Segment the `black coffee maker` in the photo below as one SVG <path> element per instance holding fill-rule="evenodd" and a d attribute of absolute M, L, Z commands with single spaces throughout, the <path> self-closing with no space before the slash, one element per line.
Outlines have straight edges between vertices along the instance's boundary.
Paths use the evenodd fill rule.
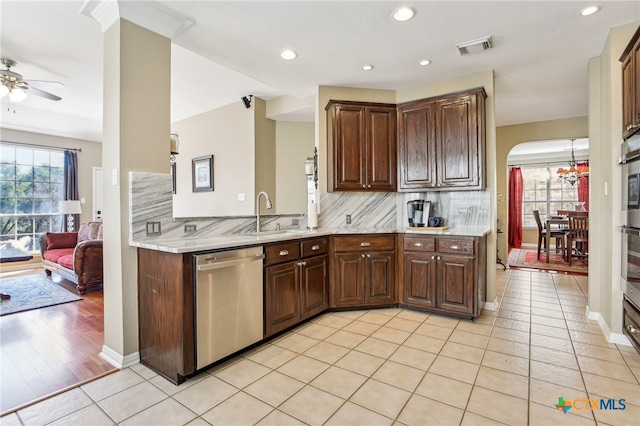
<path fill-rule="evenodd" d="M 425 227 L 427 223 L 429 217 L 431 202 L 423 200 L 414 200 L 407 202 L 407 215 L 410 228 L 411 227 Z"/>

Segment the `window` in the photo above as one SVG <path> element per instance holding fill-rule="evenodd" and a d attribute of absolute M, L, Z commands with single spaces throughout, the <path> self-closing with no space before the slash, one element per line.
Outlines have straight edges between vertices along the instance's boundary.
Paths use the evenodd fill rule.
<path fill-rule="evenodd" d="M 9 244 L 27 251 L 36 251 L 39 246 L 38 239 L 42 233 L 50 231 L 60 231 L 62 218 L 59 212 L 59 201 L 64 198 L 64 153 L 60 151 L 53 151 L 15 147 L 3 145 L 0 150 L 0 244 Z"/>
<path fill-rule="evenodd" d="M 573 203 L 578 202 L 578 196 L 577 185 L 572 185 L 559 181 L 555 172 L 556 169 L 548 167 L 529 168 L 521 167 L 523 179 L 523 227 L 537 227 L 533 214 L 533 210 L 539 210 L 541 217 L 550 214 L 554 214 L 559 210 L 569 210 L 573 208 Z"/>

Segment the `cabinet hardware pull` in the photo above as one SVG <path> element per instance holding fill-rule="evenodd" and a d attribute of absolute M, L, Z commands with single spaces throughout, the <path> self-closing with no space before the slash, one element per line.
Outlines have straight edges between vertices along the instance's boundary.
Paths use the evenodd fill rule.
<path fill-rule="evenodd" d="M 371 246 L 371 243 L 369 242 L 363 242 L 359 245 L 362 247 L 367 247 Z"/>
<path fill-rule="evenodd" d="M 371 256 L 370 252 L 369 254 L 368 252 L 366 255 L 367 258 L 370 258 Z"/>
<path fill-rule="evenodd" d="M 361 257 L 364 258 L 365 258 L 365 254 L 361 254 Z"/>
<path fill-rule="evenodd" d="M 318 245 L 313 245 L 312 247 L 312 251 L 316 251 L 320 249 L 320 246 Z"/>
<path fill-rule="evenodd" d="M 362 185 L 362 188 L 365 189 L 366 189 L 366 185 Z"/>
<path fill-rule="evenodd" d="M 280 256 L 285 256 L 289 255 L 289 251 L 287 250 L 281 250 L 279 253 Z"/>
<path fill-rule="evenodd" d="M 453 245 L 452 244 L 451 249 L 456 250 L 460 249 L 461 248 L 457 245 Z"/>
<path fill-rule="evenodd" d="M 629 325 L 628 324 L 627 329 L 630 333 L 637 333 L 638 329 L 637 329 L 631 325 Z"/>
<path fill-rule="evenodd" d="M 299 262 L 299 265 L 302 266 L 306 266 L 306 261 L 303 261 Z"/>
<path fill-rule="evenodd" d="M 418 247 L 422 247 L 424 245 L 421 243 L 414 243 L 414 246 Z"/>
<path fill-rule="evenodd" d="M 441 260 L 441 256 L 437 256 L 437 260 L 440 261 Z"/>
<path fill-rule="evenodd" d="M 368 186 L 367 184 L 367 188 L 370 189 L 371 187 L 370 183 Z"/>
<path fill-rule="evenodd" d="M 431 257 L 431 260 L 435 260 L 435 256 L 433 254 Z"/>

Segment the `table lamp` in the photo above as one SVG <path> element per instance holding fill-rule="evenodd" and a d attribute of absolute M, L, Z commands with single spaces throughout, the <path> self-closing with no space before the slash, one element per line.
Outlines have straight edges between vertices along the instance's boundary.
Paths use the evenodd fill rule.
<path fill-rule="evenodd" d="M 60 208 L 59 210 L 61 214 L 67 214 L 67 232 L 74 232 L 74 219 L 73 214 L 81 214 L 81 204 L 79 200 L 67 200 L 63 201 L 60 201 Z"/>

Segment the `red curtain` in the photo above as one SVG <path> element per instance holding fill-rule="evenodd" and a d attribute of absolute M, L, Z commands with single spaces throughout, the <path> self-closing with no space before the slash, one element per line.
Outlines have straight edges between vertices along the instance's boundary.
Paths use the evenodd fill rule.
<path fill-rule="evenodd" d="M 522 212 L 523 190 L 523 180 L 520 167 L 511 167 L 509 175 L 509 185 L 508 226 L 508 242 L 510 247 L 520 248 L 522 243 Z"/>
<path fill-rule="evenodd" d="M 579 176 L 577 183 L 578 201 L 581 202 L 585 202 L 584 206 L 587 211 L 589 211 L 589 175 Z M 576 165 L 578 170 L 582 170 L 584 167 L 588 167 L 588 162 L 583 162 Z"/>

